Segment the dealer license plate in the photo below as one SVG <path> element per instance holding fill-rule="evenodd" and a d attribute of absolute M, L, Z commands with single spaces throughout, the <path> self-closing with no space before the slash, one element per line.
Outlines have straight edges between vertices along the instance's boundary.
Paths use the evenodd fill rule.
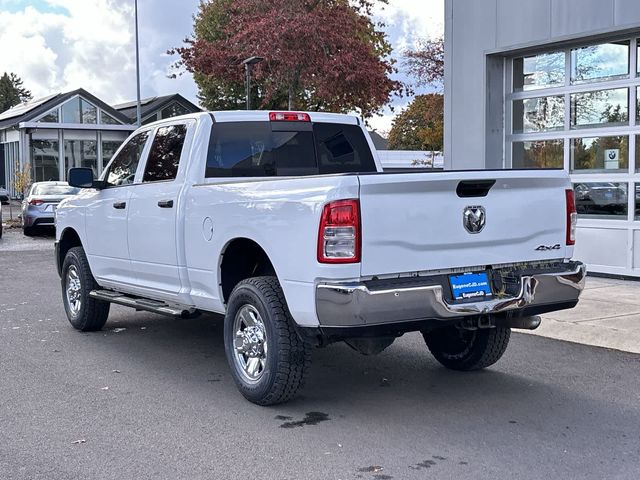
<path fill-rule="evenodd" d="M 455 301 L 484 301 L 492 298 L 492 294 L 491 287 L 488 276 L 486 272 L 480 272 L 478 273 L 467 273 L 460 275 L 451 275 L 449 278 L 453 296 Z"/>

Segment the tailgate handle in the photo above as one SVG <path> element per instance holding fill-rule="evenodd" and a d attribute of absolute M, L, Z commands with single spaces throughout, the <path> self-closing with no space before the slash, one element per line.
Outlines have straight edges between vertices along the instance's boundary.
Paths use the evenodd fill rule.
<path fill-rule="evenodd" d="M 486 197 L 489 191 L 497 181 L 492 179 L 490 180 L 475 180 L 461 181 L 458 185 L 456 190 L 457 196 L 461 198 L 482 197 Z"/>

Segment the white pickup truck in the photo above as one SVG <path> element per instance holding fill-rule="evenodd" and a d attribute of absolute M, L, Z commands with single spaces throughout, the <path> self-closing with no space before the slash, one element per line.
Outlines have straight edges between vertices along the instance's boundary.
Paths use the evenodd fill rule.
<path fill-rule="evenodd" d="M 224 315 L 224 345 L 233 378 L 244 397 L 262 406 L 289 400 L 299 390 L 309 366 L 311 349 L 342 340 L 363 354 L 377 354 L 406 332 L 420 331 L 431 353 L 448 369 L 477 370 L 495 363 L 506 350 L 512 328 L 536 329 L 542 313 L 575 307 L 586 275 L 584 265 L 572 260 L 576 218 L 573 191 L 566 173 L 555 170 L 466 171 L 383 173 L 372 143 L 360 119 L 351 116 L 323 113 L 273 112 L 216 112 L 183 116 L 143 126 L 129 137 L 97 180 L 90 169 L 70 169 L 69 184 L 83 189 L 79 195 L 61 202 L 56 217 L 56 257 L 66 312 L 73 327 L 83 331 L 100 330 L 106 322 L 111 302 L 161 314 L 188 317 L 208 311 Z"/>

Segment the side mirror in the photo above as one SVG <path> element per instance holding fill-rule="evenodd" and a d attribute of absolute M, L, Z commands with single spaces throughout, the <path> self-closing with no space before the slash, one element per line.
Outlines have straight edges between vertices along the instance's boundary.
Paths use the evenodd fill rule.
<path fill-rule="evenodd" d="M 80 188 L 100 188 L 98 184 L 95 180 L 93 174 L 93 170 L 90 168 L 71 168 L 68 173 L 68 184 L 73 187 Z"/>

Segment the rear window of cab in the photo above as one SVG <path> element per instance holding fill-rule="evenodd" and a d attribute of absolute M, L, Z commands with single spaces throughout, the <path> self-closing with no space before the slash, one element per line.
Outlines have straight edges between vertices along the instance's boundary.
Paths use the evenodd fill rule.
<path fill-rule="evenodd" d="M 376 172 L 376 168 L 372 153 L 361 128 L 355 125 L 324 123 L 290 122 L 285 123 L 271 122 L 223 122 L 213 124 L 210 141 L 205 174 L 206 178 L 228 177 L 302 176 L 323 174 Z"/>

